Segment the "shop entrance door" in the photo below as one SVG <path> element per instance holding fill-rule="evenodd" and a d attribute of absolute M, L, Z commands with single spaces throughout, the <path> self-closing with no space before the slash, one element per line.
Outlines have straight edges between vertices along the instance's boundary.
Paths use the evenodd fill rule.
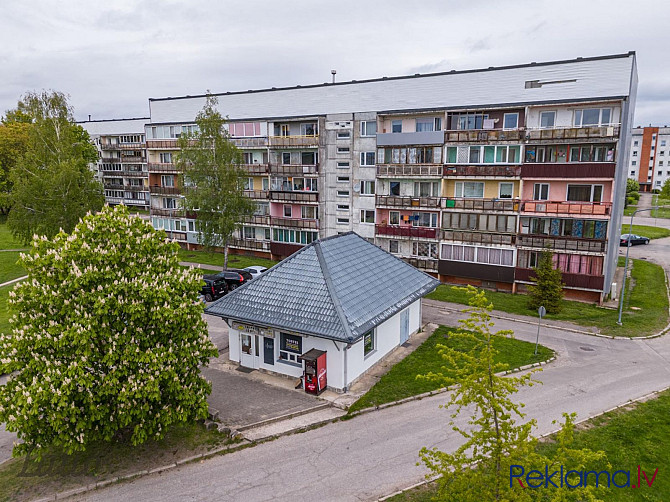
<path fill-rule="evenodd" d="M 240 333 L 240 348 L 241 352 L 240 357 L 240 364 L 245 367 L 257 369 L 259 366 L 259 352 L 258 339 L 257 335 L 253 335 L 244 333 Z"/>
<path fill-rule="evenodd" d="M 274 338 L 264 337 L 264 363 L 270 365 L 274 365 L 275 354 L 274 347 Z"/>

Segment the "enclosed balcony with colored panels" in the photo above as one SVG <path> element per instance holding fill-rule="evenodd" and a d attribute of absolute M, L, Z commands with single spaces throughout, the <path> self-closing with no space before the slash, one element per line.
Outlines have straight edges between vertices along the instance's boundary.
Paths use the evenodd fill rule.
<path fill-rule="evenodd" d="M 614 101 L 598 107 L 582 107 L 553 105 L 533 106 L 529 108 L 526 131 L 526 139 L 529 144 L 543 144 L 560 143 L 564 144 L 577 143 L 588 141 L 596 143 L 611 143 L 619 138 L 620 132 L 621 112 L 620 101 Z"/>
<path fill-rule="evenodd" d="M 520 232 L 517 238 L 517 245 L 521 248 L 551 249 L 558 251 L 569 251 L 589 253 L 605 253 L 607 249 L 607 240 L 608 220 L 598 220 L 571 218 L 522 217 L 520 221 Z"/>
<path fill-rule="evenodd" d="M 311 205 L 289 204 L 284 204 L 270 203 L 271 226 L 275 226 L 291 228 L 309 229 L 318 230 L 319 226 L 318 216 L 318 207 Z"/>
<path fill-rule="evenodd" d="M 317 178 L 290 177 L 286 176 L 272 176 L 270 183 L 270 200 L 278 202 L 314 203 L 318 203 L 319 199 L 318 190 L 318 182 Z"/>
<path fill-rule="evenodd" d="M 461 145 L 446 147 L 445 165 L 443 169 L 443 177 L 456 178 L 478 177 L 483 178 L 489 177 L 496 178 L 516 178 L 520 176 L 521 153 L 522 149 L 521 145 Z"/>
<path fill-rule="evenodd" d="M 395 177 L 418 177 L 422 178 L 427 177 L 438 178 L 442 177 L 442 146 L 403 146 L 394 148 L 378 148 L 377 153 L 377 176 L 382 178 Z"/>
<path fill-rule="evenodd" d="M 147 139 L 146 144 L 146 149 L 161 150 L 179 150 L 178 141 L 175 137 L 171 139 Z"/>
<path fill-rule="evenodd" d="M 445 137 L 446 142 L 463 143 L 480 142 L 484 143 L 493 142 L 522 142 L 525 136 L 524 128 L 525 124 L 524 108 L 515 109 L 448 113 L 448 127 Z"/>
<path fill-rule="evenodd" d="M 442 181 L 444 200 L 443 207 L 448 210 L 518 212 L 519 208 L 520 184 L 517 180 L 504 181 L 496 180 L 468 181 L 458 181 L 451 179 L 446 179 Z"/>
<path fill-rule="evenodd" d="M 595 184 L 579 184 L 566 181 L 538 182 L 533 184 L 530 179 L 524 183 L 522 196 L 521 213 L 536 213 L 542 215 L 589 216 L 608 218 L 611 212 L 612 181 L 607 181 Z"/>
<path fill-rule="evenodd" d="M 451 211 L 442 213 L 442 226 L 439 239 L 446 241 L 458 241 L 466 243 L 489 245 L 513 245 L 516 239 L 517 227 L 517 215 L 512 215 L 478 212 L 474 213 L 466 212 Z"/>
<path fill-rule="evenodd" d="M 593 290 L 602 290 L 604 285 L 603 265 L 605 257 L 601 256 L 582 254 L 573 254 L 561 252 L 555 252 L 552 256 L 554 267 L 561 271 L 563 283 L 566 287 Z M 534 269 L 538 264 L 542 252 L 520 249 L 517 256 L 517 266 L 515 270 L 515 281 L 523 283 L 532 283 L 531 279 L 536 276 Z"/>
<path fill-rule="evenodd" d="M 526 145 L 524 163 L 521 169 L 521 178 L 576 178 L 609 179 L 614 178 L 616 166 L 616 147 L 615 143 L 607 144 L 586 144 L 531 145 Z"/>
<path fill-rule="evenodd" d="M 376 206 L 390 208 L 407 208 L 438 209 L 442 207 L 442 200 L 440 196 L 441 188 L 441 182 L 437 181 L 412 181 L 400 180 L 378 179 L 376 189 Z"/>
<path fill-rule="evenodd" d="M 319 138 L 319 127 L 318 120 L 303 120 L 299 121 L 274 122 L 269 125 L 273 134 L 269 136 L 268 146 L 272 149 L 285 148 L 318 148 L 320 143 Z"/>
<path fill-rule="evenodd" d="M 229 247 L 236 249 L 247 250 L 259 251 L 270 252 L 270 241 L 260 240 L 241 238 L 232 238 L 229 242 Z"/>
<path fill-rule="evenodd" d="M 380 237 L 403 238 L 437 239 L 439 235 L 438 229 L 439 221 L 439 213 L 435 212 L 421 212 L 402 210 L 397 211 L 384 209 L 377 209 L 377 216 L 376 221 L 381 222 L 375 226 L 375 234 Z"/>
<path fill-rule="evenodd" d="M 178 173 L 182 171 L 173 163 L 156 162 L 147 162 L 147 170 L 151 173 Z"/>
<path fill-rule="evenodd" d="M 425 114 L 399 114 L 379 115 L 377 126 L 377 147 L 410 146 L 414 147 L 431 145 L 440 146 L 444 145 L 444 133 L 443 129 L 444 113 L 429 113 Z"/>
<path fill-rule="evenodd" d="M 145 143 L 141 142 L 125 143 L 116 143 L 102 142 L 100 145 L 101 150 L 105 151 L 116 150 L 141 150 L 145 148 Z"/>

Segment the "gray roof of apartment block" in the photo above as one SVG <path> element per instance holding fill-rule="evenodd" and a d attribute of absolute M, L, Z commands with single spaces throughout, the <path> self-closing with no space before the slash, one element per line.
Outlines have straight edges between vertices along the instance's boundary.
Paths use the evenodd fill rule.
<path fill-rule="evenodd" d="M 238 321 L 347 342 L 355 341 L 368 331 L 435 289 L 440 282 L 351 232 L 316 241 L 295 253 L 257 278 L 230 293 L 206 308 L 206 313 Z"/>

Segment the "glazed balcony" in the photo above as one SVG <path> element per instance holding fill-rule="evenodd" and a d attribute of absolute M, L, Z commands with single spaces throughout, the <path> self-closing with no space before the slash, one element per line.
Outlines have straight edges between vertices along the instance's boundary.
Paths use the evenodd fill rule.
<path fill-rule="evenodd" d="M 419 132 L 391 133 L 377 133 L 377 146 L 404 146 L 411 145 L 415 146 L 430 145 L 443 145 L 445 136 L 443 131 L 423 131 Z"/>
<path fill-rule="evenodd" d="M 246 173 L 253 175 L 266 175 L 269 171 L 268 164 L 242 164 L 241 167 Z"/>
<path fill-rule="evenodd" d="M 287 165 L 270 163 L 269 166 L 269 170 L 272 175 L 289 176 L 317 175 L 319 170 L 318 169 L 318 165 Z"/>
<path fill-rule="evenodd" d="M 163 186 L 153 185 L 149 187 L 151 194 L 162 195 L 178 195 L 182 193 L 181 187 L 169 187 Z"/>
<path fill-rule="evenodd" d="M 268 137 L 249 137 L 247 138 L 230 138 L 233 144 L 238 148 L 266 148 L 268 144 Z"/>
<path fill-rule="evenodd" d="M 464 210 L 469 211 L 489 211 L 512 212 L 518 212 L 520 205 L 520 201 L 517 199 L 495 199 L 473 198 L 444 198 L 444 207 L 448 209 Z"/>
<path fill-rule="evenodd" d="M 441 197 L 416 197 L 384 195 L 376 195 L 376 207 L 403 208 L 441 208 Z"/>
<path fill-rule="evenodd" d="M 146 139 L 146 148 L 149 149 L 172 150 L 176 150 L 179 149 L 178 145 L 178 141 L 175 137 L 175 139 Z"/>
<path fill-rule="evenodd" d="M 467 143 L 472 142 L 482 143 L 490 141 L 500 142 L 501 141 L 513 141 L 517 142 L 525 139 L 525 130 L 521 129 L 512 129 L 508 130 L 496 129 L 489 129 L 487 130 L 450 130 L 446 131 L 445 138 L 447 142 Z"/>
<path fill-rule="evenodd" d="M 425 177 L 442 178 L 442 164 L 383 164 L 377 166 L 377 176 L 393 178 L 398 177 Z"/>
<path fill-rule="evenodd" d="M 517 234 L 517 246 L 522 247 L 540 249 L 544 249 L 551 248 L 552 251 L 574 251 L 598 253 L 606 253 L 607 241 L 602 239 L 596 239 L 573 237 L 552 236 L 523 234 Z"/>
<path fill-rule="evenodd" d="M 124 170 L 116 170 L 100 168 L 103 173 L 103 176 L 110 177 L 148 177 L 148 171 L 139 171 L 123 169 Z"/>
<path fill-rule="evenodd" d="M 405 226 L 383 225 L 375 225 L 375 234 L 379 236 L 392 237 L 409 237 L 431 239 L 437 240 L 438 235 L 438 229 L 436 228 Z"/>
<path fill-rule="evenodd" d="M 270 200 L 274 201 L 285 202 L 300 202 L 317 203 L 319 197 L 318 192 L 302 191 L 270 191 Z"/>
<path fill-rule="evenodd" d="M 152 173 L 168 173 L 172 174 L 177 173 L 182 171 L 176 167 L 174 163 L 148 163 L 147 166 L 148 171 Z"/>
<path fill-rule="evenodd" d="M 178 217 L 180 217 L 183 215 L 183 211 L 179 208 L 173 209 L 159 208 L 151 207 L 150 212 L 152 216 Z"/>
<path fill-rule="evenodd" d="M 602 290 L 604 285 L 604 276 L 600 275 L 594 276 L 573 273 L 561 272 L 563 282 L 566 287 L 570 287 L 597 290 Z M 531 277 L 535 278 L 535 273 L 534 269 L 521 268 L 517 267 L 515 269 L 515 281 L 524 282 L 532 282 Z"/>
<path fill-rule="evenodd" d="M 282 227 L 304 229 L 318 230 L 319 226 L 319 221 L 316 219 L 299 219 L 289 218 L 275 217 L 271 217 L 270 220 L 272 225 Z"/>
<path fill-rule="evenodd" d="M 418 269 L 426 271 L 433 272 L 437 273 L 438 269 L 438 259 L 434 258 L 412 257 L 402 257 L 402 260 Z"/>
<path fill-rule="evenodd" d="M 118 184 L 113 184 L 105 183 L 103 188 L 110 190 L 121 190 L 133 192 L 144 192 L 149 191 L 149 187 L 140 185 Z"/>
<path fill-rule="evenodd" d="M 516 235 L 508 233 L 494 233 L 483 231 L 479 231 L 455 229 L 442 229 L 440 233 L 440 239 L 447 241 L 457 241 L 467 243 L 487 245 L 514 245 L 516 240 Z"/>
<path fill-rule="evenodd" d="M 620 130 L 620 124 L 613 124 L 613 125 L 589 127 L 569 127 L 545 129 L 526 129 L 526 140 L 533 143 L 543 143 L 558 140 L 562 140 L 565 142 L 577 140 L 597 140 L 601 139 L 609 141 L 619 138 Z"/>
<path fill-rule="evenodd" d="M 243 223 L 248 223 L 248 224 L 268 226 L 270 225 L 270 215 L 253 215 L 247 216 L 242 219 Z"/>
<path fill-rule="evenodd" d="M 478 177 L 503 177 L 507 178 L 514 177 L 520 177 L 521 173 L 521 166 L 515 165 L 464 165 L 460 166 L 451 165 L 443 167 L 443 173 L 445 177 L 465 177 L 469 176 Z"/>
<path fill-rule="evenodd" d="M 296 135 L 294 136 L 269 136 L 269 148 L 302 148 L 306 147 L 311 148 L 317 148 L 319 145 L 319 135 L 303 136 Z"/>
<path fill-rule="evenodd" d="M 254 199 L 268 199 L 269 197 L 269 191 L 265 190 L 245 190 L 244 193 L 245 196 Z"/>
<path fill-rule="evenodd" d="M 521 166 L 521 178 L 615 178 L 616 163 L 612 162 L 590 162 L 588 163 L 526 163 Z"/>
<path fill-rule="evenodd" d="M 611 202 L 599 202 L 595 203 L 587 202 L 559 201 L 536 201 L 522 201 L 521 206 L 521 211 L 527 213 L 552 214 L 577 215 L 609 216 L 611 212 Z"/>
<path fill-rule="evenodd" d="M 100 146 L 102 151 L 117 150 L 141 150 L 145 148 L 145 143 L 120 143 L 119 144 L 103 143 Z"/>
<path fill-rule="evenodd" d="M 247 239 L 232 238 L 229 242 L 229 247 L 239 249 L 253 250 L 260 251 L 270 251 L 270 241 L 261 241 L 257 240 Z"/>

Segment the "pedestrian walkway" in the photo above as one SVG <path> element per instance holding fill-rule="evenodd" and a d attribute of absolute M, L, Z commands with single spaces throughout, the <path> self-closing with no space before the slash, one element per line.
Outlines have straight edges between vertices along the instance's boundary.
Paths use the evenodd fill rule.
<path fill-rule="evenodd" d="M 222 271 L 222 267 L 214 265 L 197 263 L 193 262 L 180 262 L 179 264 L 182 266 L 189 266 L 200 269 L 211 271 L 215 271 L 219 272 Z"/>

